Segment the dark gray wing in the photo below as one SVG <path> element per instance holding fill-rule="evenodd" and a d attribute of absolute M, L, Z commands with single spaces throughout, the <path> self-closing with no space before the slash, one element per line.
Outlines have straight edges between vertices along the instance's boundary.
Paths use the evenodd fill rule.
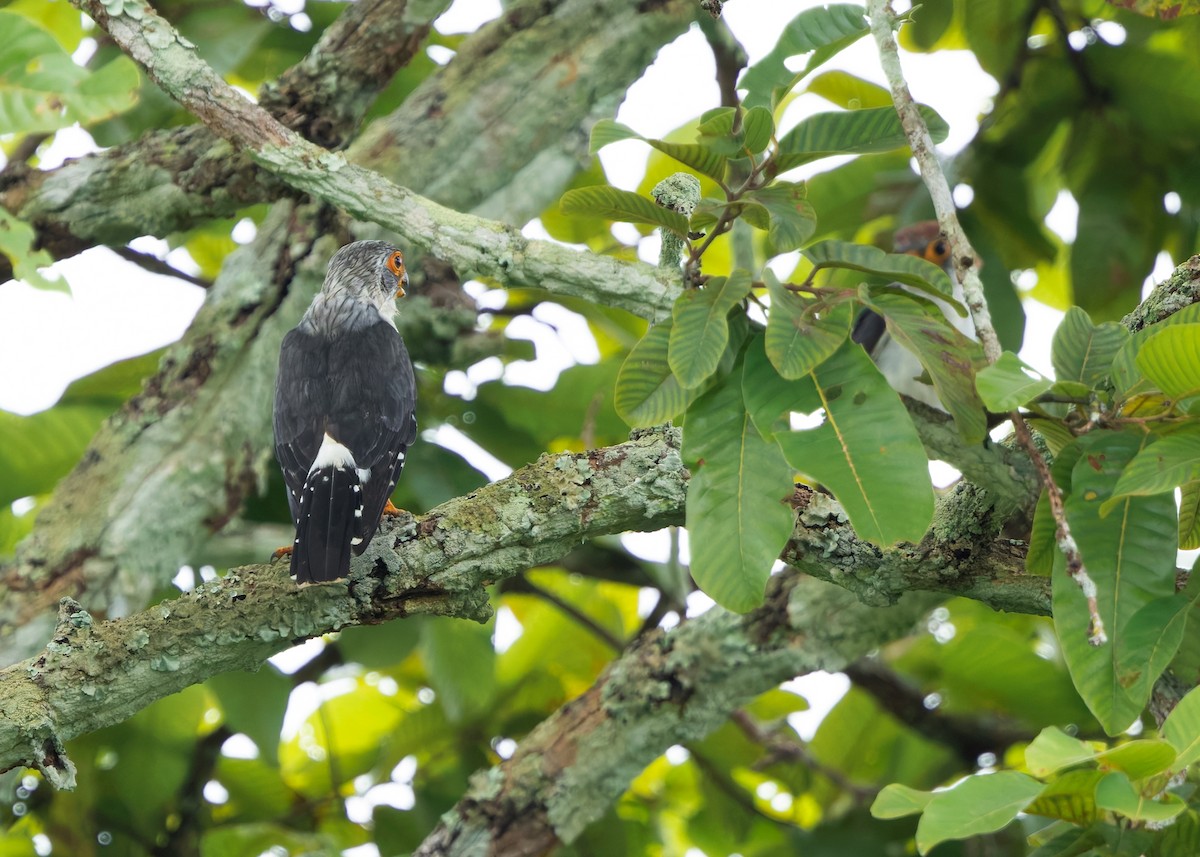
<path fill-rule="evenodd" d="M 276 454 L 288 489 L 288 500 L 294 524 L 298 518 L 300 495 L 311 464 L 315 458 L 323 437 L 326 404 L 324 400 L 326 395 L 324 380 L 328 374 L 328 341 L 295 328 L 285 336 L 281 346 L 279 370 L 276 381 L 273 422 Z"/>
<path fill-rule="evenodd" d="M 874 355 L 879 344 L 886 333 L 886 324 L 883 317 L 869 309 L 863 309 L 858 316 L 851 331 L 851 340 L 863 346 L 869 355 Z"/>
<path fill-rule="evenodd" d="M 415 418 L 416 386 L 413 370 L 403 339 L 392 326 L 382 321 L 331 342 L 329 358 L 330 401 L 326 431 L 350 450 L 360 471 L 371 471 L 363 483 L 363 510 L 356 533 L 355 553 L 362 553 L 375 533 L 381 515 L 403 467 L 407 451 L 418 435 Z"/>

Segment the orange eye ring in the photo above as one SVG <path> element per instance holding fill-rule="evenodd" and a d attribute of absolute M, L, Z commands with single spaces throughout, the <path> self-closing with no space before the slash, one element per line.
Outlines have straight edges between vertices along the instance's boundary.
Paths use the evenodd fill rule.
<path fill-rule="evenodd" d="M 401 252 L 396 251 L 388 257 L 386 264 L 389 270 L 398 277 L 404 276 L 405 272 L 403 256 Z"/>

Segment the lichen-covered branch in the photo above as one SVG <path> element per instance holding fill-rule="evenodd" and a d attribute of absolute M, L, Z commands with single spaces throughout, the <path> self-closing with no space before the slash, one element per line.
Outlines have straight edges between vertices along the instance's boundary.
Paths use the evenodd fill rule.
<path fill-rule="evenodd" d="M 655 529 L 682 522 L 687 476 L 678 452 L 678 431 L 646 433 L 624 444 L 580 454 L 548 455 L 508 477 L 441 506 L 421 518 L 386 521 L 365 555 L 354 560 L 350 579 L 326 585 L 297 587 L 283 564 L 237 568 L 226 577 L 124 619 L 101 621 L 66 599 L 52 638 L 40 655 L 0 671 L 0 771 L 19 765 L 37 766 L 61 786 L 71 782 L 63 741 L 123 720 L 155 700 L 223 671 L 258 667 L 266 657 L 301 640 L 354 624 L 372 624 L 419 612 L 482 619 L 489 609 L 486 585 L 564 556 L 584 539 L 628 530 Z"/>
<path fill-rule="evenodd" d="M 14 159 L 0 175 L 0 205 L 37 228 L 39 244 L 58 258 L 67 258 L 97 243 L 122 244 L 142 234 L 165 235 L 188 228 L 208 218 L 230 216 L 242 207 L 278 198 L 291 190 L 239 155 L 202 125 L 147 133 L 134 142 L 71 161 L 52 171 L 35 170 Z M 327 30 L 307 57 L 260 93 L 260 101 L 290 126 L 322 145 L 340 145 L 352 132 L 377 94 L 420 48 L 436 16 L 449 5 L 448 0 L 371 0 L 351 5 Z M 12 276 L 10 261 L 0 254 L 0 283 Z M 359 39 L 359 49 L 348 49 L 365 29 L 371 31 L 371 39 Z"/>
<path fill-rule="evenodd" d="M 473 777 L 468 791 L 415 852 L 416 857 L 438 857 L 545 854 L 560 842 L 570 842 L 601 815 L 645 766 L 672 745 L 702 738 L 725 722 L 737 708 L 786 679 L 816 670 L 837 670 L 867 652 L 909 632 L 937 598 L 913 593 L 895 607 L 880 610 L 857 603 L 844 592 L 789 572 L 773 578 L 765 605 L 743 617 L 717 608 L 669 632 L 648 634 L 613 663 L 591 688 L 532 730 L 508 760 Z"/>
<path fill-rule="evenodd" d="M 354 561 L 352 579 L 327 586 L 296 587 L 281 567 L 255 566 L 234 570 L 228 577 L 127 618 L 105 622 L 75 619 L 87 625 L 86 637 L 63 643 L 63 619 L 43 654 L 0 672 L 0 769 L 38 761 L 29 748 L 51 738 L 60 741 L 121 720 L 164 695 L 225 670 L 245 668 L 292 643 L 351 624 L 378 622 L 416 612 L 475 617 L 487 609 L 486 585 L 558 559 L 591 537 L 628 530 L 651 530 L 683 522 L 688 476 L 680 460 L 678 429 L 662 428 L 638 434 L 627 443 L 579 454 L 548 455 L 508 477 L 400 525 L 387 522 L 364 556 Z M 801 496 L 798 527 L 782 558 L 810 574 L 826 578 L 871 607 L 896 603 L 908 589 L 967 595 L 1001 609 L 1043 613 L 1049 608 L 1045 580 L 1022 574 L 1020 550 L 993 536 L 1000 523 L 988 516 L 981 493 L 963 488 L 943 500 L 936 527 L 921 543 L 886 554 L 856 538 L 836 502 L 819 493 Z"/>
<path fill-rule="evenodd" d="M 140 608 L 151 590 L 166 582 L 180 564 L 198 562 L 203 543 L 236 511 L 247 492 L 258 491 L 269 465 L 270 390 L 280 335 L 294 324 L 320 281 L 322 261 L 352 236 L 320 207 L 281 202 L 262 224 L 254 244 L 229 258 L 198 319 L 180 344 L 173 346 L 144 394 L 130 402 L 100 431 L 77 470 L 62 482 L 15 561 L 1 568 L 0 665 L 26 657 L 39 649 L 50 632 L 52 606 L 63 595 L 117 615 Z M 643 70 L 660 41 L 685 25 L 666 5 L 625 17 L 619 27 L 602 27 L 589 3 L 523 0 L 510 6 L 505 16 L 463 42 L 458 59 L 429 77 L 411 97 L 424 106 L 401 109 L 422 147 L 417 158 L 407 147 L 414 145 L 389 121 L 392 134 L 372 136 L 371 157 L 410 177 L 418 191 L 447 171 L 419 169 L 426 161 L 448 163 L 462 152 L 461 136 L 486 140 L 495 169 L 473 169 L 461 188 L 443 185 L 439 193 L 458 206 L 480 205 L 518 223 L 536 215 L 569 179 L 588 150 L 581 126 L 596 104 L 564 102 L 554 111 L 545 108 L 568 72 L 601 100 L 620 91 Z M 180 130 L 188 142 L 164 146 L 161 158 L 136 147 L 119 159 L 108 159 L 114 150 L 67 163 L 41 186 L 57 201 L 54 217 L 122 232 L 115 240 L 174 228 L 176 206 L 197 215 L 187 200 L 223 198 L 231 211 L 257 199 L 240 197 L 241 181 L 208 195 L 191 184 L 238 161 L 230 146 L 201 125 Z M 429 288 L 405 300 L 399 322 L 416 359 L 436 364 L 480 354 L 473 310 L 435 305 Z M 587 43 L 569 69 L 563 68 L 562 47 L 577 38 Z M 491 55 L 513 56 L 513 41 L 528 64 L 499 69 Z M 349 22 L 371 23 L 383 8 L 373 4 Z M 533 156 L 543 136 L 561 143 Z M 256 176 L 267 174 L 242 157 L 242 169 Z M 435 105 L 454 101 L 455 113 L 442 114 Z M 506 90 L 487 80 L 503 70 Z M 604 67 L 600 72 L 581 61 L 587 57 Z M 410 0 L 407 13 L 416 14 L 422 6 Z M 126 211 L 149 220 L 122 220 Z"/>
<path fill-rule="evenodd" d="M 594 118 L 612 114 L 622 93 L 652 60 L 658 48 L 684 30 L 690 19 L 681 0 L 631 10 L 617 0 L 524 0 L 510 4 L 503 16 L 464 40 L 453 60 L 424 79 L 397 110 L 375 122 L 347 149 L 347 158 L 446 205 L 519 224 L 543 209 L 588 159 L 587 136 Z M 212 218 L 232 216 L 241 208 L 295 193 L 202 125 L 145 134 L 129 144 L 74 160 L 52 171 L 12 170 L 0 182 L 0 205 L 36 228 L 40 244 L 61 259 L 96 243 L 121 244 L 143 234 L 164 235 L 189 229 Z M 293 118 L 305 108 L 287 92 L 308 92 L 298 84 L 324 70 L 331 60 L 319 44 L 311 56 L 280 78 L 277 96 L 269 87 L 260 92 L 260 103 L 320 143 L 322 135 L 346 133 L 358 117 L 338 128 L 321 112 L 304 120 Z M 334 47 L 362 21 L 372 34 L 361 46 L 408 45 L 437 13 L 409 0 L 406 13 L 412 29 L 399 32 L 383 31 L 373 22 L 379 11 L 364 10 L 365 18 L 347 18 L 360 4 L 352 4 L 322 40 Z M 350 105 L 367 106 L 355 88 L 326 74 L 317 78 L 316 98 L 330 89 Z M 470 164 L 470 169 L 448 168 L 453 163 Z M 7 276 L 0 257 L 0 282 Z"/>
<path fill-rule="evenodd" d="M 453 265 L 462 276 L 488 276 L 507 286 L 532 286 L 560 294 L 587 298 L 652 319 L 669 301 L 678 287 L 666 273 L 659 277 L 651 266 L 580 252 L 553 243 L 525 239 L 517 228 L 448 209 L 391 182 L 381 175 L 351 163 L 344 155 L 312 145 L 228 86 L 164 20 L 147 7 L 134 20 L 123 6 L 121 14 L 111 15 L 100 0 L 73 0 L 74 4 L 91 16 L 162 88 L 216 132 L 294 188 L 333 205 L 361 219 L 380 224 Z"/>

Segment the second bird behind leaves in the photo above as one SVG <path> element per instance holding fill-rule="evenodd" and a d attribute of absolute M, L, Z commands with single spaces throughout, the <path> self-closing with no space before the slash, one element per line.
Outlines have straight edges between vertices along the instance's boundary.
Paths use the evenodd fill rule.
<path fill-rule="evenodd" d="M 275 391 L 274 414 L 275 452 L 283 472 L 296 537 L 291 547 L 291 571 L 299 583 L 328 581 L 348 575 L 351 552 L 361 554 L 373 538 L 417 432 L 415 378 L 406 347 L 395 326 L 396 298 L 403 296 L 408 279 L 401 251 L 384 241 L 360 241 L 342 247 L 330 260 L 324 284 L 297 326 L 284 337 Z"/>
<path fill-rule="evenodd" d="M 865 348 L 891 386 L 898 392 L 936 408 L 944 410 L 932 385 L 923 379 L 925 371 L 916 356 L 892 339 L 881 316 L 869 310 L 864 310 L 855 321 L 851 336 L 852 340 Z M 894 237 L 893 252 L 919 256 L 945 269 L 953 285 L 953 298 L 962 304 L 964 298 L 962 288 L 953 271 L 949 245 L 941 234 L 936 221 L 925 221 L 897 230 Z M 971 338 L 975 338 L 974 324 L 969 315 L 965 318 L 947 303 L 922 293 L 922 297 L 932 300 L 941 310 L 949 323 Z"/>

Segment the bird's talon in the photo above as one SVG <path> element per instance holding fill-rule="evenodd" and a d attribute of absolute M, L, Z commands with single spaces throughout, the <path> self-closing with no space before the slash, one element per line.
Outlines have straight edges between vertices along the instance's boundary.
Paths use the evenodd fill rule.
<path fill-rule="evenodd" d="M 389 499 L 381 513 L 381 517 L 399 517 L 410 514 L 406 511 L 395 506 Z"/>

